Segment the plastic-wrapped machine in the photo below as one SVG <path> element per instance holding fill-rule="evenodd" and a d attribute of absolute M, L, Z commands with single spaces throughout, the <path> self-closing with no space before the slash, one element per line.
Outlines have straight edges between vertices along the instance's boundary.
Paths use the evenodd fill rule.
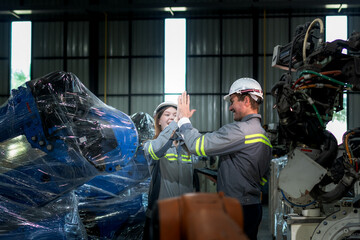
<path fill-rule="evenodd" d="M 150 174 L 147 162 L 144 156 L 142 143 L 146 140 L 153 138 L 155 133 L 153 117 L 146 113 L 140 112 L 132 115 L 131 118 L 134 123 L 139 135 L 139 146 L 133 159 L 127 166 L 112 174 L 98 176 L 80 187 L 76 191 L 79 197 L 79 212 L 88 234 L 89 239 L 142 239 L 144 222 L 145 222 L 145 211 L 147 207 L 147 197 L 150 181 Z"/>
<path fill-rule="evenodd" d="M 139 138 L 139 143 L 140 145 L 144 143 L 144 141 L 151 139 L 153 139 L 155 135 L 155 123 L 154 119 L 150 115 L 150 114 L 142 112 L 138 112 L 131 115 L 131 118 L 135 125 L 138 132 Z"/>
<path fill-rule="evenodd" d="M 124 169 L 128 172 L 137 172 L 128 170 L 136 165 L 134 158 L 138 145 L 138 136 L 137 131 L 130 117 L 120 111 L 105 104 L 87 89 L 74 74 L 58 71 L 28 82 L 16 89 L 12 90 L 10 98 L 0 108 L 0 223 L 0 239 L 86 239 L 87 237 L 77 209 L 80 196 L 75 195 L 73 190 L 86 183 L 95 177 L 113 173 Z"/>

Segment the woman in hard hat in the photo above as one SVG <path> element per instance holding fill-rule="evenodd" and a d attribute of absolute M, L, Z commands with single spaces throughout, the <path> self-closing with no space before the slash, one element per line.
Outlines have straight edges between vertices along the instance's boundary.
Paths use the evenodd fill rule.
<path fill-rule="evenodd" d="M 177 104 L 170 102 L 163 102 L 157 106 L 154 112 L 155 128 L 155 138 L 145 143 L 144 148 L 145 156 L 149 163 L 152 177 L 150 185 L 148 201 L 148 208 L 146 214 L 146 219 L 144 235 L 144 239 L 148 239 L 149 229 L 149 225 L 153 208 L 157 200 L 173 197 L 176 197 L 186 193 L 193 192 L 193 163 L 189 152 L 181 136 L 178 132 Z"/>

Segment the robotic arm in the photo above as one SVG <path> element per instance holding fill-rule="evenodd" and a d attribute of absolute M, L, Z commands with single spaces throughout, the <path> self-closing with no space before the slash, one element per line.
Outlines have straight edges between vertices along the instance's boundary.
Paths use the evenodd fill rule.
<path fill-rule="evenodd" d="M 280 172 L 278 182 L 282 197 L 288 205 L 292 207 L 300 216 L 305 216 L 306 210 L 318 208 L 326 215 L 332 214 L 324 210 L 324 204 L 330 204 L 350 196 L 356 196 L 350 204 L 355 207 L 359 205 L 354 183 L 359 181 L 360 177 L 359 173 L 360 155 L 359 149 L 360 143 L 360 129 L 352 129 L 343 134 L 343 145 L 339 147 L 336 138 L 326 130 L 327 123 L 332 120 L 334 113 L 343 109 L 343 94 L 347 91 L 360 91 L 360 60 L 359 56 L 360 48 L 360 33 L 353 33 L 348 40 L 336 40 L 332 42 L 323 42 L 323 26 L 321 18 L 314 21 L 298 27 L 292 42 L 284 46 L 277 45 L 274 49 L 272 66 L 286 70 L 279 82 L 274 85 L 271 92 L 275 98 L 279 121 L 279 129 L 283 138 L 283 142 L 287 149 L 288 163 Z M 322 229 L 317 235 L 317 239 L 338 239 L 329 234 L 325 238 L 318 237 L 328 230 Z M 360 229 L 354 227 L 354 231 L 342 236 L 349 236 Z M 342 53 L 343 49 L 348 49 L 348 54 Z M 360 219 L 355 221 L 358 227 Z M 346 220 L 340 224 L 346 225 Z M 349 203 L 345 203 L 346 207 L 349 207 Z"/>
<path fill-rule="evenodd" d="M 138 146 L 138 137 L 136 129 L 129 116 L 103 103 L 84 86 L 74 74 L 59 71 L 51 73 L 43 77 L 27 82 L 22 86 L 12 91 L 11 97 L 0 109 L 0 143 L 2 158 L 0 170 L 0 199 L 17 208 L 40 207 L 83 184 L 97 175 L 115 172 L 123 168 L 133 157 Z M 21 152 L 21 148 L 26 149 Z"/>

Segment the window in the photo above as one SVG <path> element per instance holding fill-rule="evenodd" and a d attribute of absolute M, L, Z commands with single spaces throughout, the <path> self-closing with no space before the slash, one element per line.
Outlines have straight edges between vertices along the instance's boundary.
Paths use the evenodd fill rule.
<path fill-rule="evenodd" d="M 182 93 L 186 88 L 185 84 L 186 68 L 186 19 L 180 18 L 182 19 L 165 19 L 165 101 L 172 101 L 177 102 L 178 95 Z"/>
<path fill-rule="evenodd" d="M 336 39 L 341 39 L 345 40 L 348 39 L 348 35 L 347 31 L 348 27 L 347 25 L 348 21 L 347 20 L 347 16 L 327 16 L 325 22 L 326 23 L 325 28 L 325 38 L 326 42 L 330 42 Z M 342 142 L 342 135 L 346 132 L 347 128 L 347 122 L 346 115 L 347 117 L 346 98 L 346 94 L 344 94 L 344 109 L 334 114 L 332 121 L 327 124 L 327 130 L 333 133 L 337 140 L 340 145 Z M 346 54 L 346 48 L 342 53 Z"/>
<path fill-rule="evenodd" d="M 13 89 L 18 87 L 30 79 L 31 50 L 31 22 L 27 21 L 23 21 L 21 22 L 12 22 L 11 29 L 12 29 L 11 40 L 11 83 L 10 88 Z"/>

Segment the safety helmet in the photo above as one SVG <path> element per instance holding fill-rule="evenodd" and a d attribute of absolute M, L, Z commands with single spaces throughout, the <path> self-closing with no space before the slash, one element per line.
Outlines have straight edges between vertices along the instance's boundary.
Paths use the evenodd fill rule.
<path fill-rule="evenodd" d="M 228 95 L 224 96 L 224 100 L 226 101 L 230 101 L 230 96 L 235 93 L 239 93 L 241 94 L 248 93 L 255 101 L 260 102 L 263 100 L 263 92 L 261 87 L 259 83 L 255 80 L 251 78 L 240 78 L 233 83 L 230 88 L 229 93 Z"/>
<path fill-rule="evenodd" d="M 156 108 L 154 111 L 153 116 L 155 117 L 158 112 L 162 109 L 166 107 L 171 107 L 169 106 L 176 108 L 177 110 L 177 103 L 172 102 L 168 101 L 167 101 L 160 103 Z"/>

